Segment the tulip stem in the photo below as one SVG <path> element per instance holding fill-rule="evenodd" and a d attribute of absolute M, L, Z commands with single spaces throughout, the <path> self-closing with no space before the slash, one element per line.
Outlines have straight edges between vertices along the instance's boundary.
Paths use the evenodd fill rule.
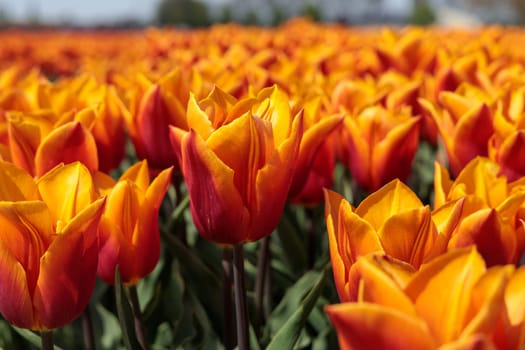
<path fill-rule="evenodd" d="M 127 289 L 129 289 L 130 301 L 131 301 L 132 309 L 134 317 L 134 323 L 136 335 L 138 341 L 142 348 L 142 349 L 147 350 L 148 346 L 146 341 L 144 327 L 143 317 L 139 301 L 137 292 L 136 285 L 132 285 Z"/>
<path fill-rule="evenodd" d="M 235 345 L 233 321 L 232 312 L 233 308 L 232 297 L 232 250 L 230 246 L 225 246 L 223 249 L 222 263 L 223 283 L 223 303 L 224 325 L 224 344 L 225 350 L 233 350 Z"/>
<path fill-rule="evenodd" d="M 94 337 L 94 332 L 91 315 L 90 305 L 88 304 L 85 309 L 82 316 L 82 325 L 84 344 L 86 350 L 95 350 L 96 348 Z"/>
<path fill-rule="evenodd" d="M 258 256 L 257 268 L 255 286 L 255 294 L 254 317 L 254 326 L 256 334 L 260 337 L 262 329 L 261 329 L 263 318 L 263 305 L 264 293 L 265 289 L 266 275 L 268 271 L 268 265 L 270 257 L 270 252 L 269 248 L 270 240 L 270 236 L 266 236 L 260 240 L 260 248 Z"/>
<path fill-rule="evenodd" d="M 52 330 L 48 330 L 44 331 L 41 331 L 40 335 L 41 339 L 41 345 L 42 345 L 41 349 L 44 350 L 52 350 L 54 349 L 53 336 Z"/>
<path fill-rule="evenodd" d="M 247 311 L 246 292 L 244 276 L 244 263 L 243 244 L 236 244 L 233 248 L 233 266 L 234 284 L 235 298 L 236 320 L 237 330 L 238 350 L 249 350 L 249 343 L 248 322 Z"/>

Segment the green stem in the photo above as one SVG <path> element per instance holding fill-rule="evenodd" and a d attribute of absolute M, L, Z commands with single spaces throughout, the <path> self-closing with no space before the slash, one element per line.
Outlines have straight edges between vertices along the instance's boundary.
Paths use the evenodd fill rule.
<path fill-rule="evenodd" d="M 269 251 L 270 236 L 266 236 L 260 240 L 260 248 L 258 257 L 255 287 L 254 321 L 254 325 L 255 331 L 258 336 L 261 336 L 263 320 L 263 305 L 266 277 L 268 270 L 268 262 L 270 258 L 270 249 Z"/>
<path fill-rule="evenodd" d="M 224 342 L 225 350 L 233 350 L 235 345 L 233 321 L 232 312 L 233 308 L 232 297 L 232 248 L 226 245 L 223 249 L 222 263 L 223 281 L 223 303 L 224 325 Z"/>
<path fill-rule="evenodd" d="M 308 270 L 312 270 L 315 264 L 316 252 L 316 238 L 314 230 L 314 213 L 312 208 L 306 208 L 306 218 L 305 229 L 307 233 L 307 251 L 308 261 L 307 260 L 308 267 L 307 265 Z"/>
<path fill-rule="evenodd" d="M 96 348 L 94 337 L 94 332 L 91 315 L 90 307 L 89 303 L 85 309 L 82 316 L 82 324 L 84 344 L 86 350 L 95 350 Z"/>
<path fill-rule="evenodd" d="M 235 244 L 233 250 L 233 267 L 235 299 L 237 333 L 238 347 L 239 350 L 249 350 L 249 341 L 247 309 L 246 295 L 246 291 L 244 277 L 244 263 L 243 244 Z"/>
<path fill-rule="evenodd" d="M 114 287 L 116 304 L 117 308 L 117 313 L 122 333 L 122 337 L 124 342 L 125 348 L 128 350 L 132 350 L 131 342 L 126 322 L 126 313 L 124 304 L 126 301 L 124 296 L 124 292 L 122 282 L 120 276 L 120 272 L 118 264 L 115 270 L 115 285 Z"/>
<path fill-rule="evenodd" d="M 41 331 L 40 335 L 41 339 L 41 345 L 42 345 L 41 349 L 44 350 L 52 350 L 54 349 L 53 336 L 52 330 L 48 330 L 44 331 Z"/>
<path fill-rule="evenodd" d="M 144 326 L 142 311 L 141 310 L 137 292 L 136 285 L 132 285 L 128 287 L 132 309 L 134 317 L 134 321 L 136 336 L 139 343 L 144 350 L 148 350 L 148 345 L 146 341 Z"/>

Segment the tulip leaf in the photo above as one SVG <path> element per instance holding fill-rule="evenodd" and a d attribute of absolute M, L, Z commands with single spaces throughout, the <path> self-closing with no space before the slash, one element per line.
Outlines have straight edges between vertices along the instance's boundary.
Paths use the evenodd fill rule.
<path fill-rule="evenodd" d="M 298 273 L 305 269 L 307 262 L 307 256 L 304 242 L 304 238 L 301 234 L 301 230 L 297 228 L 294 224 L 289 211 L 286 211 L 282 217 L 277 231 L 278 244 L 272 244 L 272 250 L 279 249 L 283 252 L 281 254 L 287 263 L 293 272 Z"/>
<path fill-rule="evenodd" d="M 182 241 L 171 235 L 165 232 L 161 232 L 167 247 L 172 256 L 176 258 L 180 263 L 180 270 L 187 287 L 193 291 L 202 304 L 212 322 L 215 331 L 219 333 L 222 328 L 223 322 L 221 293 L 216 291 L 222 291 L 222 281 L 216 272 L 206 264 L 198 254 L 197 249 L 193 249 L 189 246 L 185 245 Z M 220 266 L 220 259 L 215 263 Z"/>
<path fill-rule="evenodd" d="M 13 326 L 13 329 L 26 340 L 33 345 L 39 348 L 41 347 L 41 339 L 39 335 L 27 329 L 18 328 Z M 54 350 L 62 350 L 62 348 L 56 345 L 53 346 Z"/>
<path fill-rule="evenodd" d="M 170 217 L 169 221 L 170 223 L 174 223 L 178 221 L 183 217 L 184 211 L 188 208 L 189 204 L 189 195 L 184 196 L 182 199 L 175 209 L 173 211 Z"/>
<path fill-rule="evenodd" d="M 100 303 L 99 303 L 94 306 L 96 311 L 94 314 L 93 312 L 94 326 L 100 326 L 95 329 L 95 334 L 99 335 L 96 340 L 100 342 L 99 346 L 103 349 L 111 349 L 116 348 L 122 338 L 122 332 L 120 327 L 118 318 L 114 314 L 109 311 Z"/>
<path fill-rule="evenodd" d="M 327 273 L 325 269 L 317 279 L 314 285 L 303 300 L 301 301 L 296 310 L 275 335 L 266 349 L 268 350 L 285 349 L 292 349 L 294 345 L 297 341 L 307 321 L 312 310 L 316 304 L 323 290 L 326 281 Z M 295 284 L 292 289 L 297 287 Z"/>

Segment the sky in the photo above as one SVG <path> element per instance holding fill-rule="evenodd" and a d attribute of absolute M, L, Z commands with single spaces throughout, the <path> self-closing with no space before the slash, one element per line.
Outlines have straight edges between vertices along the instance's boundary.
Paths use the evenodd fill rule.
<path fill-rule="evenodd" d="M 19 20 L 23 20 L 27 18 L 31 15 L 38 15 L 38 17 L 47 22 L 59 22 L 65 20 L 79 24 L 85 24 L 105 22 L 119 18 L 133 18 L 145 21 L 153 19 L 155 9 L 160 0 L 0 0 L 0 9 L 4 10 L 10 17 Z"/>
<path fill-rule="evenodd" d="M 30 17 L 36 17 L 45 22 L 52 23 L 66 22 L 78 25 L 85 25 L 105 23 L 120 19 L 137 19 L 146 22 L 151 21 L 154 17 L 155 13 L 155 9 L 161 0 L 0 0 L 0 9 L 6 12 L 9 17 L 18 20 L 24 20 Z M 389 0 L 384 3 L 391 8 L 401 10 L 400 7 L 405 7 L 412 0 Z M 232 0 L 204 0 L 212 4 L 223 4 Z"/>

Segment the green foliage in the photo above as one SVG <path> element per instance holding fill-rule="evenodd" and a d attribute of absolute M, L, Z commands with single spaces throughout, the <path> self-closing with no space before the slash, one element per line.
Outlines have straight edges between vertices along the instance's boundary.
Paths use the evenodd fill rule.
<path fill-rule="evenodd" d="M 209 18 L 207 6 L 204 2 L 197 0 L 162 0 L 157 9 L 157 14 L 156 16 L 158 24 L 163 25 L 174 25 L 194 27 L 200 27 L 207 26 L 211 23 Z"/>
<path fill-rule="evenodd" d="M 318 5 L 310 3 L 308 3 L 303 6 L 300 15 L 308 18 L 314 21 L 321 21 L 322 17 L 322 11 L 320 7 Z"/>
<path fill-rule="evenodd" d="M 425 0 L 416 0 L 414 4 L 411 15 L 410 14 L 409 22 L 416 25 L 427 25 L 431 24 L 435 21 L 436 17 L 433 9 L 431 5 Z"/>

